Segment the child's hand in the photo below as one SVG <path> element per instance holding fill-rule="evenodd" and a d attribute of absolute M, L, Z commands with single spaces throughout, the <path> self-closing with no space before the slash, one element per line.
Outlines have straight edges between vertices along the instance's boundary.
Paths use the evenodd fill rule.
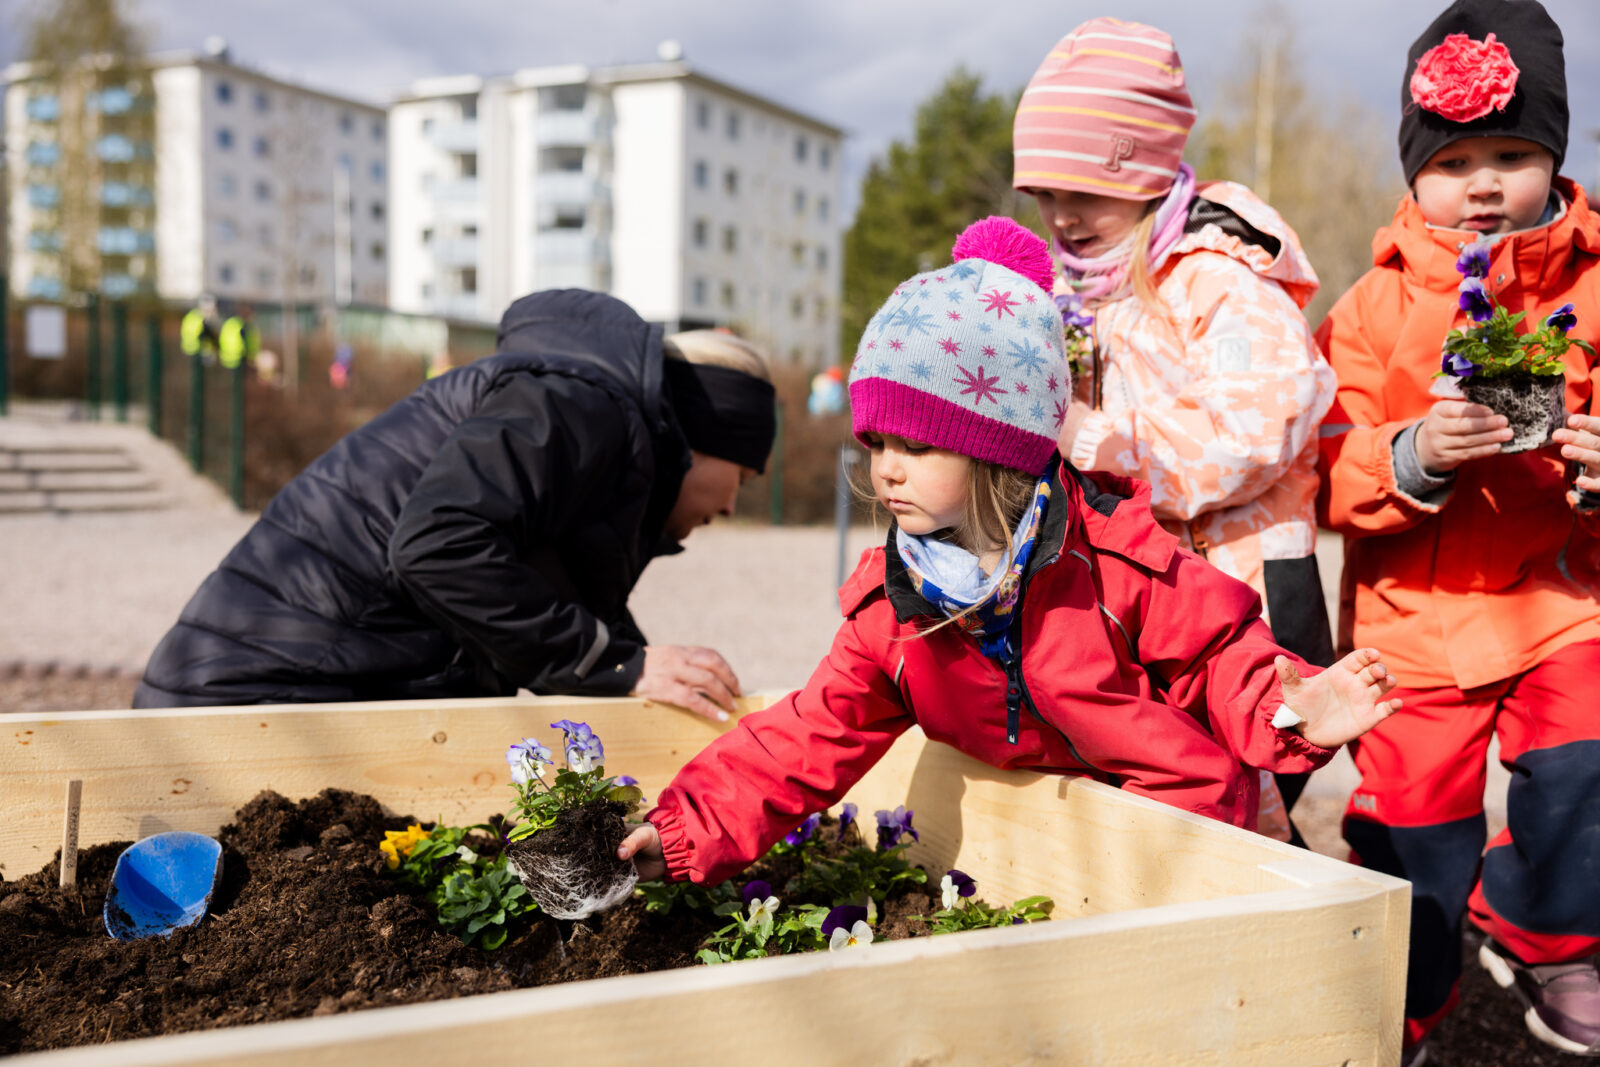
<path fill-rule="evenodd" d="M 1427 472 L 1441 474 L 1454 470 L 1466 461 L 1498 454 L 1502 444 L 1511 440 L 1514 435 L 1505 416 L 1496 414 L 1488 407 L 1463 401 L 1446 399 L 1436 402 L 1417 430 L 1415 441 L 1418 458 Z"/>
<path fill-rule="evenodd" d="M 653 881 L 661 879 L 667 873 L 659 835 L 652 823 L 645 822 L 633 830 L 618 847 L 617 855 L 619 859 L 626 860 L 632 858 L 640 881 Z"/>
<path fill-rule="evenodd" d="M 1319 747 L 1332 749 L 1359 737 L 1400 708 L 1400 699 L 1381 700 L 1397 683 L 1388 673 L 1376 649 L 1367 648 L 1354 651 L 1326 670 L 1309 679 L 1302 678 L 1293 662 L 1284 656 L 1278 656 L 1275 661 L 1285 702 L 1304 720 L 1298 729 L 1304 738 Z"/>
<path fill-rule="evenodd" d="M 1582 465 L 1583 469 L 1575 480 L 1575 486 L 1580 490 L 1600 491 L 1600 418 L 1588 415 L 1574 414 L 1569 416 L 1566 427 L 1555 430 L 1553 436 L 1555 441 L 1562 446 L 1561 453 L 1562 457 Z"/>

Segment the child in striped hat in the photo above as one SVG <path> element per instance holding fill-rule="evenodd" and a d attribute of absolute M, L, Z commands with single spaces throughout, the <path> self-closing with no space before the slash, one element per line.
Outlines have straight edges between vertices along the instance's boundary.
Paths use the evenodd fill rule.
<path fill-rule="evenodd" d="M 1318 427 L 1333 400 L 1337 383 L 1301 312 L 1319 285 L 1291 227 L 1253 192 L 1233 182 L 1199 183 L 1181 155 L 1196 117 L 1173 39 L 1154 27 L 1101 17 L 1072 29 L 1047 55 L 1022 95 L 1014 124 L 1014 187 L 1034 195 L 1052 240 L 1058 272 L 1055 290 L 1069 344 L 1083 370 L 1059 438 L 1062 453 L 1081 469 L 1102 469 L 1149 482 L 1155 516 L 1183 545 L 1256 590 L 1278 643 L 1312 663 L 1330 664 L 1335 656 L 1315 550 Z M 1268 781 L 1266 811 L 1279 809 L 1263 830 L 1288 838 L 1294 834 Z M 1292 804 L 1304 781 L 1280 780 L 1283 796 Z"/>
<path fill-rule="evenodd" d="M 1060 462 L 1054 443 L 1071 391 L 1057 313 L 1050 300 L 1051 262 L 1046 244 L 1010 219 L 992 218 L 971 227 L 956 243 L 951 265 L 914 276 L 896 288 L 862 335 L 849 383 L 855 434 L 869 448 L 873 493 L 894 519 L 884 547 L 866 553 L 839 595 L 845 618 L 830 652 L 802 690 L 743 720 L 683 767 L 618 856 L 637 861 L 640 877 L 719 883 L 752 862 L 811 814 L 838 802 L 911 725 L 996 767 L 1089 777 L 1236 825 L 1256 826 L 1258 766 L 1306 772 L 1399 707 L 1383 697 L 1394 684 L 1374 650 L 1364 648 L 1311 678 L 1271 640 L 1254 592 L 1179 548 L 1148 512 L 1149 485 Z"/>

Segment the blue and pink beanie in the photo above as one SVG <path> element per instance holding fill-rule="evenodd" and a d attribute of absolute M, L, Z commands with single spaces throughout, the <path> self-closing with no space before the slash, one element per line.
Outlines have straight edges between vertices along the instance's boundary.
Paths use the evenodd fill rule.
<path fill-rule="evenodd" d="M 1046 472 L 1071 395 L 1071 382 L 1063 345 L 1062 318 L 1051 298 L 1052 262 L 1046 243 L 1012 219 L 992 215 L 968 227 L 955 242 L 952 266 L 916 275 L 898 287 L 865 328 L 850 374 L 849 392 L 856 438 L 872 433 L 902 437 L 1035 475 Z"/>

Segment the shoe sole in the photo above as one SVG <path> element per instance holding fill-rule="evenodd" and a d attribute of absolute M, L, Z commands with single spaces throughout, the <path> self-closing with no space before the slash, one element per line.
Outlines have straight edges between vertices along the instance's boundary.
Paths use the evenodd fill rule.
<path fill-rule="evenodd" d="M 1543 1042 L 1562 1051 L 1588 1057 L 1596 1057 L 1600 1052 L 1563 1036 L 1553 1030 L 1543 1021 L 1515 981 L 1515 975 L 1508 963 L 1492 951 L 1486 943 L 1479 948 L 1478 959 L 1480 964 L 1499 987 L 1512 990 L 1526 1006 L 1524 1017 L 1525 1025 L 1534 1036 Z"/>

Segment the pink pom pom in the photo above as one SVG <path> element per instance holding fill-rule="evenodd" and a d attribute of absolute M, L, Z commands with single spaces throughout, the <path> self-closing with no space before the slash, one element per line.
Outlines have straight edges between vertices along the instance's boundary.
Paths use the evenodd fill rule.
<path fill-rule="evenodd" d="M 958 237 L 952 249 L 953 262 L 971 258 L 979 258 L 1008 268 L 1032 281 L 1047 293 L 1053 289 L 1053 264 L 1048 247 L 1042 239 L 1011 218 L 1000 216 L 989 216 L 970 225 Z"/>

